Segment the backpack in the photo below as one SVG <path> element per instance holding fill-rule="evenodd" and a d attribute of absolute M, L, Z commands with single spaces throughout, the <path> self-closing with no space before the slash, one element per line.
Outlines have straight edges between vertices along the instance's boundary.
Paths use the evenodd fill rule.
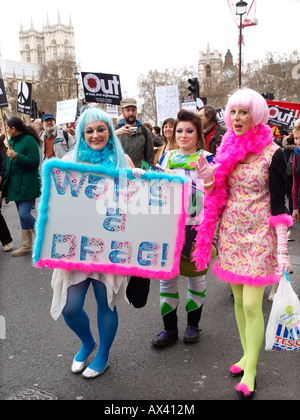
<path fill-rule="evenodd" d="M 293 164 L 294 150 L 290 153 L 287 163 L 287 168 L 286 172 L 288 176 L 292 176 L 293 174 Z"/>
<path fill-rule="evenodd" d="M 68 131 L 67 133 L 64 129 L 63 131 L 63 135 L 68 147 L 69 150 L 68 138 L 69 140 Z"/>

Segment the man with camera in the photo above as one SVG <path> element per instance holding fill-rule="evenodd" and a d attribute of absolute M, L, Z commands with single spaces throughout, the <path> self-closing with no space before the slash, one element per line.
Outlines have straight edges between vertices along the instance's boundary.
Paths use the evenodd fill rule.
<path fill-rule="evenodd" d="M 122 99 L 121 103 L 123 119 L 121 119 L 116 127 L 115 133 L 119 138 L 125 152 L 132 160 L 136 168 L 140 168 L 142 161 L 152 164 L 154 159 L 154 150 L 153 146 L 152 135 L 149 129 L 143 125 L 141 121 L 137 117 L 137 103 L 135 99 L 132 98 Z"/>

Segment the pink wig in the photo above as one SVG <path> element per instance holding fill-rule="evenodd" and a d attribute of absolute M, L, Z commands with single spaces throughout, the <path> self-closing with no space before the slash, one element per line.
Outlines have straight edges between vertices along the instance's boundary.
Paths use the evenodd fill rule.
<path fill-rule="evenodd" d="M 266 101 L 261 94 L 251 89 L 245 88 L 235 91 L 230 97 L 226 106 L 224 114 L 224 121 L 228 130 L 232 127 L 231 118 L 231 109 L 234 107 L 238 107 L 243 108 L 250 111 L 253 121 L 254 125 L 257 126 L 263 124 L 267 124 L 269 117 L 269 109 Z"/>

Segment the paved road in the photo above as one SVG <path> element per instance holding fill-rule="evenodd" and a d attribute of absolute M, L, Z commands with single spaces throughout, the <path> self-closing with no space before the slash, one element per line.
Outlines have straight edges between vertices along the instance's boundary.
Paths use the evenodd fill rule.
<path fill-rule="evenodd" d="M 161 320 L 159 312 L 159 286 L 156 280 L 152 281 L 147 307 L 136 309 L 124 302 L 119 305 L 119 328 L 111 353 L 111 366 L 103 376 L 89 382 L 70 372 L 71 362 L 79 344 L 62 319 L 54 322 L 50 316 L 49 311 L 52 294 L 50 286 L 51 272 L 45 269 L 39 270 L 32 268 L 30 256 L 14 258 L 0 249 L 0 321 L 6 320 L 6 339 L 0 339 L 0 399 L 4 400 L 24 390 L 34 387 L 51 394 L 62 400 L 98 400 L 107 401 L 106 405 L 126 400 L 135 401 L 149 400 L 186 401 L 190 402 L 208 400 L 237 400 L 233 386 L 238 382 L 229 376 L 227 368 L 242 355 L 233 310 L 233 301 L 229 286 L 220 282 L 209 272 L 207 279 L 207 298 L 201 324 L 201 339 L 197 344 L 187 345 L 182 340 L 186 324 L 184 311 L 185 279 L 180 280 L 179 289 L 182 300 L 179 310 L 180 341 L 165 349 L 154 349 L 150 343 L 152 337 L 161 330 Z M 263 347 L 259 361 L 256 400 L 298 400 L 300 395 L 299 372 L 300 352 L 266 352 Z M 300 296 L 300 223 L 291 228 L 290 252 L 295 272 L 293 276 L 295 292 Z M 20 246 L 19 222 L 13 202 L 2 209 L 13 235 L 15 249 Z M 90 291 L 87 297 L 86 306 L 91 319 L 92 328 L 96 335 L 96 308 L 93 295 Z M 266 324 L 272 305 L 266 300 L 269 288 L 265 292 L 263 308 Z"/>

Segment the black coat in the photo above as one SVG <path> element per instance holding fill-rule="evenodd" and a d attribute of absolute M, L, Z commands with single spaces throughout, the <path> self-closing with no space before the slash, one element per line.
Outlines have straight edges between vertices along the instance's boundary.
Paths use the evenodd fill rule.
<path fill-rule="evenodd" d="M 4 179 L 3 178 L 5 173 L 6 163 L 6 156 L 4 156 L 4 155 L 1 148 L 0 149 L 0 178 Z M 0 190 L 1 192 L 1 188 L 2 182 L 0 182 Z"/>

